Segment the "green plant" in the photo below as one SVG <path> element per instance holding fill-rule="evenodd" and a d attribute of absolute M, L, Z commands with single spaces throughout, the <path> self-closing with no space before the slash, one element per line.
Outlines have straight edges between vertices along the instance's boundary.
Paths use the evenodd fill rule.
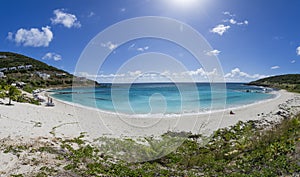
<path fill-rule="evenodd" d="M 8 86 L 7 89 L 8 92 L 7 95 L 9 99 L 9 103 L 7 104 L 11 105 L 11 100 L 14 100 L 12 99 L 16 100 L 18 96 L 20 96 L 21 93 L 16 87 L 12 86 Z"/>

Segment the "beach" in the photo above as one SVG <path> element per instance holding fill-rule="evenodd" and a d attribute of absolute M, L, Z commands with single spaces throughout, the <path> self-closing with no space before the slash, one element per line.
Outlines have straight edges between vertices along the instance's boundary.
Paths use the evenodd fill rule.
<path fill-rule="evenodd" d="M 37 149 L 49 146 L 56 147 L 61 153 L 60 140 L 78 137 L 82 132 L 86 132 L 84 139 L 89 142 L 93 143 L 93 139 L 105 136 L 117 138 L 128 138 L 137 139 L 146 136 L 158 136 L 169 131 L 178 132 L 184 131 L 196 134 L 200 133 L 208 136 L 219 128 L 228 127 L 233 125 L 240 121 L 256 120 L 269 121 L 278 121 L 284 118 L 287 114 L 294 115 L 300 112 L 300 94 L 293 93 L 281 90 L 276 92 L 277 96 L 276 98 L 249 105 L 228 110 L 197 114 L 169 116 L 165 116 L 162 118 L 158 116 L 153 117 L 137 115 L 120 115 L 82 106 L 64 102 L 54 99 L 53 100 L 55 107 L 48 107 L 43 104 L 39 106 L 25 103 L 19 103 L 13 102 L 13 106 L 0 105 L 0 138 L 2 151 L 0 154 L 0 176 L 11 174 L 30 174 L 39 172 L 44 165 L 57 168 L 61 161 L 57 160 L 53 154 L 42 152 L 29 152 L 30 149 Z M 12 152 L 4 153 L 10 147 L 27 147 L 28 149 L 20 153 L 20 157 Z M 39 164 L 32 165 L 37 160 Z M 4 104 L 9 100 L 3 100 Z M 230 114 L 230 110 L 235 114 Z"/>
<path fill-rule="evenodd" d="M 8 137 L 29 139 L 41 137 L 74 137 L 79 136 L 81 132 L 86 132 L 87 138 L 91 140 L 102 136 L 115 137 L 129 137 L 158 136 L 169 131 L 181 132 L 182 131 L 198 134 L 210 135 L 214 131 L 220 128 L 231 126 L 235 124 L 239 121 L 258 120 L 264 120 L 277 121 L 283 118 L 282 114 L 286 114 L 284 109 L 288 109 L 295 114 L 300 111 L 300 94 L 292 93 L 282 90 L 276 91 L 277 97 L 272 99 L 241 107 L 208 113 L 158 116 L 128 115 L 119 114 L 107 112 L 70 103 L 63 102 L 59 100 L 53 99 L 55 107 L 47 107 L 44 103 L 39 106 L 23 103 L 19 103 L 13 102 L 13 106 L 0 105 L 1 114 L 0 121 L 0 139 Z M 231 109 L 235 114 L 228 114 Z M 8 100 L 3 100 L 4 104 Z"/>

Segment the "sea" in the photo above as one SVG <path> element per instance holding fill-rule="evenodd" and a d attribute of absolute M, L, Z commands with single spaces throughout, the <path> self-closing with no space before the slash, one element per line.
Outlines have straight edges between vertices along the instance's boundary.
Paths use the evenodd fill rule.
<path fill-rule="evenodd" d="M 267 88 L 247 85 L 243 83 L 135 83 L 131 84 L 103 84 L 97 87 L 88 87 L 70 88 L 51 91 L 51 96 L 62 101 L 68 102 L 99 109 L 103 111 L 126 114 L 150 115 L 157 114 L 169 115 L 178 114 L 196 114 L 209 112 L 246 106 L 270 99 L 275 98 L 276 96 L 271 88 Z"/>

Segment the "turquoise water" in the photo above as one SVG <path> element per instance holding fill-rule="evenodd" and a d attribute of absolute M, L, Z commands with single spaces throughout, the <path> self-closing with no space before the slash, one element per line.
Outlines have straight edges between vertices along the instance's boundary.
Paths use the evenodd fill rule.
<path fill-rule="evenodd" d="M 64 101 L 71 102 L 107 111 L 129 114 L 173 114 L 206 112 L 206 111 L 237 107 L 255 103 L 264 100 L 274 98 L 275 94 L 265 93 L 264 88 L 252 86 L 248 86 L 240 83 L 215 84 L 211 85 L 208 83 L 183 83 L 179 84 L 167 83 L 140 83 L 131 85 L 125 84 L 119 84 L 115 85 L 107 84 L 102 87 L 92 88 L 83 88 L 55 90 L 52 95 L 53 97 Z"/>

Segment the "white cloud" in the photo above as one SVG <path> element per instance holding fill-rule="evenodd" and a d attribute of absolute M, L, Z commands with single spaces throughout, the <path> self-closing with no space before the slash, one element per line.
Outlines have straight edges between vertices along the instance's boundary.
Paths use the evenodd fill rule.
<path fill-rule="evenodd" d="M 298 48 L 297 46 L 296 52 L 299 57 L 300 55 L 300 45 Z"/>
<path fill-rule="evenodd" d="M 224 33 L 229 29 L 230 29 L 230 26 L 228 25 L 226 26 L 222 24 L 220 24 L 218 25 L 212 29 L 211 28 L 210 32 L 219 34 L 221 37 L 223 34 Z"/>
<path fill-rule="evenodd" d="M 96 14 L 94 12 L 90 12 L 88 16 L 88 17 L 92 17 Z"/>
<path fill-rule="evenodd" d="M 137 77 L 141 75 L 142 73 L 143 72 L 138 70 L 133 72 L 129 71 L 128 74 L 133 77 Z"/>
<path fill-rule="evenodd" d="M 221 51 L 214 49 L 216 50 L 214 50 L 207 52 L 206 51 L 206 55 L 211 56 L 216 56 L 220 54 L 221 52 Z"/>
<path fill-rule="evenodd" d="M 127 48 L 130 49 L 131 49 L 135 47 L 135 44 L 134 43 L 132 44 Z"/>
<path fill-rule="evenodd" d="M 58 54 L 51 52 L 46 53 L 42 58 L 42 59 L 46 60 L 44 59 L 54 59 L 52 60 L 57 61 L 62 60 L 62 56 Z"/>
<path fill-rule="evenodd" d="M 187 71 L 181 74 L 184 74 L 182 75 L 187 74 L 191 76 L 195 76 L 198 75 L 202 76 L 206 76 L 206 73 L 203 68 L 200 68 L 194 71 L 193 70 L 191 71 Z"/>
<path fill-rule="evenodd" d="M 230 18 L 231 19 L 227 19 L 223 20 L 223 22 L 227 22 L 233 25 L 240 25 L 238 26 L 243 25 L 248 25 L 249 23 L 249 21 L 248 20 L 240 21 L 235 19 L 236 14 L 235 16 L 235 14 L 231 14 L 231 13 L 227 11 L 228 12 L 223 12 L 223 14 L 229 16 Z"/>
<path fill-rule="evenodd" d="M 101 74 L 97 75 L 93 74 L 90 74 L 86 72 L 77 72 L 79 73 L 74 73 L 76 76 L 83 77 L 94 80 L 101 79 L 101 81 L 109 82 L 111 83 L 114 78 L 121 78 L 125 77 L 125 74 Z"/>
<path fill-rule="evenodd" d="M 141 52 L 143 52 L 149 49 L 150 47 L 149 46 L 139 47 L 134 43 L 132 44 L 128 47 L 128 50 L 135 50 Z"/>
<path fill-rule="evenodd" d="M 281 67 L 277 66 L 273 66 L 271 67 L 272 71 L 274 69 L 279 69 Z"/>
<path fill-rule="evenodd" d="M 53 12 L 55 16 L 54 18 L 51 18 L 52 24 L 61 24 L 68 28 L 74 27 L 78 28 L 82 26 L 81 25 L 79 21 L 78 21 L 76 16 L 72 14 L 64 12 L 63 9 L 57 9 L 53 11 Z"/>
<path fill-rule="evenodd" d="M 227 16 L 233 17 L 236 15 L 234 14 L 229 13 L 231 12 L 226 11 L 222 13 L 225 15 L 229 15 Z"/>
<path fill-rule="evenodd" d="M 143 82 L 162 82 L 171 81 L 167 78 L 171 78 L 171 80 L 182 81 L 190 81 L 192 79 L 197 82 L 208 82 L 210 78 L 212 81 L 221 82 L 226 80 L 228 82 L 247 82 L 263 78 L 268 77 L 267 75 L 255 74 L 249 74 L 240 70 L 239 68 L 235 68 L 228 73 L 223 76 L 218 72 L 216 68 L 210 71 L 206 71 L 202 68 L 197 68 L 199 69 L 181 72 L 171 72 L 167 70 L 159 73 L 146 73 L 140 70 L 133 71 L 129 71 L 125 73 L 110 74 L 90 75 L 86 73 L 79 75 L 84 77 L 96 79 L 101 82 L 112 82 L 114 79 L 118 81 L 125 82 L 136 80 Z"/>
<path fill-rule="evenodd" d="M 106 43 L 101 43 L 101 46 L 110 49 L 108 50 L 113 50 L 118 47 L 118 45 L 113 43 L 110 41 Z"/>
<path fill-rule="evenodd" d="M 81 76 L 92 79 L 96 79 L 100 82 L 112 82 L 114 79 L 118 82 L 126 82 L 134 80 L 142 82 L 165 82 L 170 81 L 169 78 L 171 78 L 178 81 L 191 81 L 192 77 L 195 81 L 203 81 L 207 82 L 208 81 L 208 77 L 213 78 L 214 78 L 219 75 L 216 69 L 214 69 L 210 72 L 206 72 L 203 68 L 200 68 L 195 70 L 182 72 L 181 73 L 173 72 L 166 70 L 162 72 L 156 72 L 158 73 L 152 72 L 144 72 L 140 70 L 133 71 L 129 71 L 125 73 L 110 74 L 106 74 L 92 75 L 85 72 L 82 72 L 75 75 Z"/>
<path fill-rule="evenodd" d="M 143 52 L 149 49 L 149 46 L 147 46 L 143 47 L 137 48 L 137 51 Z"/>
<path fill-rule="evenodd" d="M 125 12 L 126 10 L 126 8 L 121 8 L 120 10 L 121 12 Z"/>
<path fill-rule="evenodd" d="M 229 22 L 232 24 L 236 24 L 238 22 L 234 19 L 230 19 Z"/>
<path fill-rule="evenodd" d="M 53 34 L 49 26 L 45 26 L 47 27 L 42 27 L 41 31 L 37 28 L 32 28 L 29 30 L 21 28 L 14 34 L 11 32 L 8 33 L 8 39 L 13 41 L 20 45 L 26 46 L 39 47 L 48 47 L 53 38 Z"/>
<path fill-rule="evenodd" d="M 229 23 L 233 25 L 238 25 L 239 26 L 244 25 L 248 25 L 249 23 L 249 21 L 247 20 L 241 21 L 237 21 L 236 19 L 230 18 L 232 19 L 226 19 L 222 21 L 225 23 Z"/>
<path fill-rule="evenodd" d="M 250 23 L 246 20 L 245 20 L 241 22 L 236 23 L 238 24 L 236 25 L 248 25 Z"/>
<path fill-rule="evenodd" d="M 291 60 L 292 65 L 294 63 L 296 63 L 296 60 Z"/>
<path fill-rule="evenodd" d="M 12 32 L 11 32 L 9 32 L 7 38 L 9 40 L 14 40 L 13 37 L 14 39 L 13 34 Z"/>
<path fill-rule="evenodd" d="M 230 72 L 224 75 L 224 76 L 227 82 L 228 81 L 249 81 L 255 79 L 259 79 L 267 77 L 269 77 L 265 75 L 255 74 L 252 75 L 242 71 L 238 68 L 235 68 Z"/>

